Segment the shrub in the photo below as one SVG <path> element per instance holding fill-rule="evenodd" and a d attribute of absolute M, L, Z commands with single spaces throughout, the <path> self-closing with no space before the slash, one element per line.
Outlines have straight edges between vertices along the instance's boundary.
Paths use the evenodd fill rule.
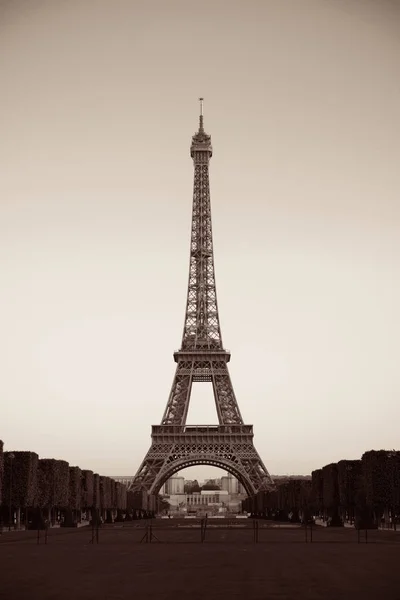
<path fill-rule="evenodd" d="M 93 493 L 93 507 L 99 509 L 101 506 L 101 501 L 100 482 L 100 478 L 99 474 L 94 474 L 93 479 L 93 486 L 94 484 Z"/>
<path fill-rule="evenodd" d="M 114 479 L 110 479 L 111 494 L 110 495 L 111 499 L 110 508 L 115 509 L 117 509 L 117 501 L 118 503 L 117 494 L 117 483 Z"/>
<path fill-rule="evenodd" d="M 40 459 L 38 463 L 38 505 L 40 508 L 51 507 L 65 508 L 68 506 L 69 494 L 69 465 L 66 461 L 51 459 Z"/>
<path fill-rule="evenodd" d="M 115 482 L 116 494 L 116 508 L 119 510 L 125 510 L 126 508 L 126 486 L 123 484 L 119 482 Z"/>
<path fill-rule="evenodd" d="M 120 506 L 119 508 L 124 511 L 127 509 L 127 488 L 124 484 L 120 484 Z"/>
<path fill-rule="evenodd" d="M 313 471 L 312 472 L 311 495 L 311 502 L 316 511 L 321 511 L 323 508 L 323 476 L 322 469 L 318 469 Z"/>
<path fill-rule="evenodd" d="M 94 476 L 93 471 L 87 470 L 83 470 L 81 475 L 82 479 L 81 480 L 81 506 L 84 508 L 89 508 L 93 506 L 94 502 Z"/>
<path fill-rule="evenodd" d="M 2 493 L 3 485 L 4 467 L 3 442 L 4 441 L 0 440 L 0 507 L 2 503 Z"/>
<path fill-rule="evenodd" d="M 339 502 L 340 506 L 345 509 L 352 509 L 357 505 L 362 504 L 365 496 L 363 483 L 362 468 L 362 460 L 342 460 L 337 463 L 338 475 L 338 480 Z"/>
<path fill-rule="evenodd" d="M 311 480 L 302 480 L 300 483 L 299 506 L 299 508 L 303 509 L 311 509 L 311 500 L 312 484 Z"/>
<path fill-rule="evenodd" d="M 383 450 L 377 451 L 372 450 L 363 454 L 362 459 L 362 467 L 365 486 L 366 500 L 367 505 L 379 510 L 390 507 L 397 508 L 400 503 L 400 452 Z"/>
<path fill-rule="evenodd" d="M 304 480 L 296 479 L 290 479 L 287 484 L 287 501 L 289 510 L 295 510 L 300 508 L 300 504 L 301 493 L 302 487 Z"/>
<path fill-rule="evenodd" d="M 120 510 L 120 488 L 121 484 L 119 482 L 115 482 L 115 508 L 118 510 Z"/>
<path fill-rule="evenodd" d="M 278 491 L 278 506 L 279 510 L 287 510 L 289 509 L 288 500 L 289 500 L 288 496 L 289 490 L 288 485 L 289 487 L 289 482 L 284 482 L 278 486 L 277 493 Z"/>
<path fill-rule="evenodd" d="M 265 493 L 265 503 L 267 508 L 273 510 L 277 510 L 279 507 L 279 500 L 278 489 L 273 489 L 275 490 L 270 490 Z"/>
<path fill-rule="evenodd" d="M 338 469 L 336 463 L 331 463 L 331 464 L 324 466 L 322 470 L 323 488 L 323 504 L 324 508 L 329 509 L 336 508 L 339 504 L 338 474 Z"/>
<path fill-rule="evenodd" d="M 111 508 L 111 481 L 109 477 L 105 476 L 100 476 L 100 506 L 102 510 Z"/>
<path fill-rule="evenodd" d="M 127 506 L 129 510 L 139 510 L 137 509 L 147 510 L 148 506 L 148 495 L 146 491 L 142 490 L 143 491 L 129 491 L 127 494 Z"/>
<path fill-rule="evenodd" d="M 255 501 L 257 512 L 263 512 L 265 508 L 265 504 L 264 491 L 260 491 L 256 493 L 255 497 Z"/>
<path fill-rule="evenodd" d="M 112 507 L 112 482 L 113 480 L 109 477 L 104 477 L 103 483 L 105 488 L 104 495 L 104 504 L 103 508 L 107 509 L 111 509 Z"/>
<path fill-rule="evenodd" d="M 79 510 L 81 507 L 81 485 L 82 473 L 80 467 L 69 467 L 69 497 L 68 508 L 75 510 Z"/>
<path fill-rule="evenodd" d="M 36 453 L 24 451 L 17 451 L 13 452 L 4 452 L 4 459 L 3 490 L 3 501 L 7 506 L 10 502 L 10 482 L 11 484 L 11 505 L 16 508 L 29 507 L 35 506 L 37 493 L 37 474 L 38 456 Z"/>

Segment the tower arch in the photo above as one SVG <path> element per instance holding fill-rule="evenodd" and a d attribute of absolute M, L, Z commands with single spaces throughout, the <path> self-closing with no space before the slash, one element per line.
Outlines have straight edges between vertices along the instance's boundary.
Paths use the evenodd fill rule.
<path fill-rule="evenodd" d="M 243 470 L 235 466 L 228 461 L 219 459 L 191 458 L 193 459 L 182 459 L 172 465 L 157 476 L 152 487 L 149 491 L 149 493 L 158 494 L 160 490 L 167 480 L 176 473 L 190 467 L 201 466 L 206 465 L 222 469 L 228 472 L 240 482 L 246 491 L 248 496 L 252 496 L 255 492 L 250 479 Z"/>

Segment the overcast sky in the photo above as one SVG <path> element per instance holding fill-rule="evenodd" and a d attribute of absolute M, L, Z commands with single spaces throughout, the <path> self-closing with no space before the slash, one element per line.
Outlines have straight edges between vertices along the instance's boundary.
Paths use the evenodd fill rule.
<path fill-rule="evenodd" d="M 198 121 L 198 96 L 205 96 L 205 130 L 212 135 L 214 153 L 210 167 L 217 290 L 224 346 L 232 352 L 230 372 L 244 421 L 255 426 L 255 444 L 271 474 L 305 473 L 335 460 L 359 458 L 369 448 L 399 448 L 400 404 L 400 3 L 387 0 L 158 0 L 0 0 L 0 435 L 7 449 L 36 451 L 42 457 L 60 458 L 103 474 L 133 475 L 149 447 L 151 425 L 160 423 L 175 371 L 172 353 L 180 346 L 187 287 L 193 168 L 188 149 Z M 188 423 L 216 423 L 212 392 L 207 383 L 194 387 Z M 204 466 L 198 474 L 213 472 Z"/>

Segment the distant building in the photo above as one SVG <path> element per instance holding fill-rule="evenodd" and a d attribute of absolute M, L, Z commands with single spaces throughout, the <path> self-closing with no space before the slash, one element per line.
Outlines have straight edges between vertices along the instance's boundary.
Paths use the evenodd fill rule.
<path fill-rule="evenodd" d="M 204 489 L 192 492 L 184 491 L 189 489 L 196 482 L 186 480 L 182 477 L 175 476 L 170 478 L 164 485 L 162 491 L 170 506 L 170 512 L 174 513 L 199 516 L 207 514 L 236 513 L 241 510 L 241 502 L 247 495 L 241 484 L 231 475 L 228 473 L 220 479 L 209 479 L 203 482 L 204 487 L 211 486 L 218 489 Z"/>
<path fill-rule="evenodd" d="M 124 485 L 129 486 L 132 482 L 134 478 L 134 476 L 109 476 L 117 482 L 121 483 Z"/>
<path fill-rule="evenodd" d="M 186 480 L 177 473 L 166 481 L 160 492 L 168 502 L 170 506 L 170 512 L 174 514 L 198 515 L 199 516 L 209 514 L 238 513 L 241 509 L 241 502 L 247 495 L 247 494 L 241 483 L 234 477 L 231 474 L 227 473 L 219 479 L 209 479 L 204 482 L 199 482 L 200 486 L 204 484 L 213 485 L 221 489 L 204 490 L 188 493 L 184 491 L 186 486 L 186 489 L 195 483 L 195 481 Z M 310 476 L 276 475 L 272 478 L 280 482 L 287 481 L 294 478 L 307 480 L 312 477 Z M 123 484 L 129 487 L 135 476 L 112 476 L 114 480 Z"/>
<path fill-rule="evenodd" d="M 200 492 L 195 492 L 191 494 L 186 494 L 186 504 L 188 512 L 196 512 L 200 509 L 204 509 L 208 507 L 213 507 L 217 508 L 221 507 L 226 504 L 229 500 L 229 494 L 227 491 L 217 490 L 203 490 Z"/>
<path fill-rule="evenodd" d="M 221 490 L 227 491 L 230 494 L 238 494 L 239 492 L 239 484 L 238 480 L 228 473 L 227 475 L 222 477 L 221 480 Z"/>
<path fill-rule="evenodd" d="M 178 476 L 173 476 L 167 480 L 163 487 L 164 494 L 169 495 L 177 495 L 184 494 L 184 489 L 185 481 L 184 477 Z"/>
<path fill-rule="evenodd" d="M 288 481 L 292 479 L 305 480 L 311 480 L 313 476 L 309 475 L 271 475 L 271 476 L 274 480 L 281 481 Z"/>

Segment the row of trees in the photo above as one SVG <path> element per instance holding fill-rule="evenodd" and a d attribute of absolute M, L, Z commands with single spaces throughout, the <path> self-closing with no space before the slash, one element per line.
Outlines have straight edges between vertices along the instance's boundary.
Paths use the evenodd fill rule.
<path fill-rule="evenodd" d="M 332 463 L 314 471 L 308 480 L 290 478 L 278 482 L 275 490 L 268 492 L 259 492 L 256 496 L 246 499 L 243 503 L 243 509 L 256 516 L 277 519 L 306 520 L 313 516 L 319 516 L 333 525 L 341 525 L 346 521 L 354 524 L 358 527 L 376 527 L 383 521 L 394 526 L 400 514 L 400 451 L 372 450 L 363 454 L 361 460 L 342 460 L 337 463 Z"/>
<path fill-rule="evenodd" d="M 26 525 L 37 526 L 39 522 L 46 521 L 53 524 L 58 521 L 66 525 L 75 525 L 82 519 L 82 513 L 86 513 L 86 519 L 95 518 L 112 521 L 127 510 L 127 487 L 112 479 L 75 466 L 70 466 L 66 461 L 51 459 L 40 459 L 36 453 L 23 451 L 3 452 L 3 442 L 0 441 L 0 522 L 19 526 L 22 519 Z"/>
<path fill-rule="evenodd" d="M 204 490 L 207 491 L 220 490 L 220 487 L 213 479 L 207 480 L 201 487 L 196 478 L 196 480 L 185 483 L 184 488 L 184 492 L 188 494 L 195 493 L 199 493 Z"/>

